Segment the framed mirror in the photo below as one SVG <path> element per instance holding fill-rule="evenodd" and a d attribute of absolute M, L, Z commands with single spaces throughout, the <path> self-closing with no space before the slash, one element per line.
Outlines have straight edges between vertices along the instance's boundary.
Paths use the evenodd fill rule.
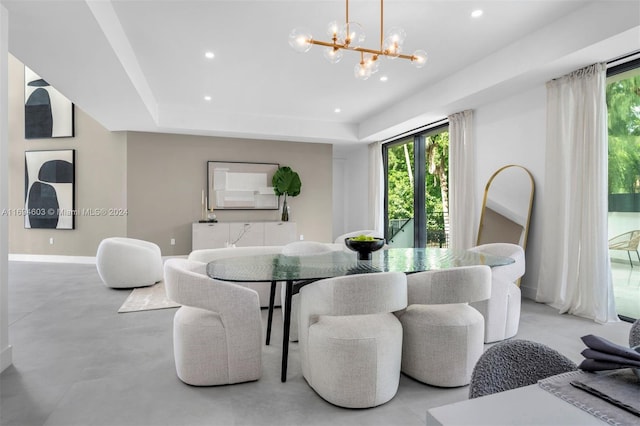
<path fill-rule="evenodd" d="M 527 236 L 534 197 L 534 182 L 533 177 L 527 169 L 518 165 L 507 165 L 497 170 L 491 177 L 486 184 L 478 232 L 477 245 L 502 242 L 516 244 L 526 249 Z"/>

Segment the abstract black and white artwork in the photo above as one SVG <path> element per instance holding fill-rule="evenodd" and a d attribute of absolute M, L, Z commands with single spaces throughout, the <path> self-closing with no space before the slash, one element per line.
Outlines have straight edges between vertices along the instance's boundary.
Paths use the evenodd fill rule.
<path fill-rule="evenodd" d="M 73 103 L 25 65 L 25 139 L 68 137 L 74 137 L 74 112 Z"/>
<path fill-rule="evenodd" d="M 74 212 L 75 204 L 74 188 L 75 184 L 75 150 L 25 151 L 25 228 L 71 229 L 75 228 L 75 216 Z"/>
<path fill-rule="evenodd" d="M 207 209 L 244 209 L 277 210 L 279 206 L 279 202 L 272 186 L 273 176 L 278 169 L 279 165 L 274 163 L 252 163 L 207 161 L 208 185 L 207 189 L 208 204 Z"/>

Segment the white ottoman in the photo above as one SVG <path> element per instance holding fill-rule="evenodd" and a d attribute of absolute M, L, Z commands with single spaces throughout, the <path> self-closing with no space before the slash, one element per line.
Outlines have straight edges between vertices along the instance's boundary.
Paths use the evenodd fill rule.
<path fill-rule="evenodd" d="M 153 243 L 136 239 L 117 237 L 102 240 L 98 248 L 96 258 L 96 264 L 99 275 L 106 286 L 113 288 L 128 288 L 149 286 L 163 279 L 163 265 L 159 246 Z"/>

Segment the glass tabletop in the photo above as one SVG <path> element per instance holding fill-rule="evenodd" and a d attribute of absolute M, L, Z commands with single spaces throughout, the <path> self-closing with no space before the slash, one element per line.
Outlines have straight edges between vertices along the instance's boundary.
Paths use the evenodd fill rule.
<path fill-rule="evenodd" d="M 298 280 L 313 280 L 355 274 L 382 272 L 400 272 L 409 273 L 437 269 L 476 265 L 503 266 L 514 262 L 512 258 L 495 256 L 476 252 L 434 248 L 391 248 L 374 252 L 371 260 L 358 260 L 355 252 L 340 250 L 318 255 L 304 256 L 288 256 L 280 254 L 269 254 L 226 258 L 213 261 L 207 264 L 207 272 L 210 277 L 226 281 L 251 282 Z"/>

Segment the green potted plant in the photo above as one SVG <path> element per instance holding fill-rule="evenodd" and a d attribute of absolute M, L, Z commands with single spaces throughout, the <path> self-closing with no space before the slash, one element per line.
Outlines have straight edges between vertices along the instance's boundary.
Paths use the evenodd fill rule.
<path fill-rule="evenodd" d="M 300 194 L 301 186 L 301 181 L 298 174 L 289 167 L 287 166 L 282 166 L 275 172 L 272 180 L 272 184 L 275 194 L 279 197 L 284 194 L 284 197 L 281 221 L 288 221 L 289 217 L 288 216 L 287 196 L 295 197 Z"/>

